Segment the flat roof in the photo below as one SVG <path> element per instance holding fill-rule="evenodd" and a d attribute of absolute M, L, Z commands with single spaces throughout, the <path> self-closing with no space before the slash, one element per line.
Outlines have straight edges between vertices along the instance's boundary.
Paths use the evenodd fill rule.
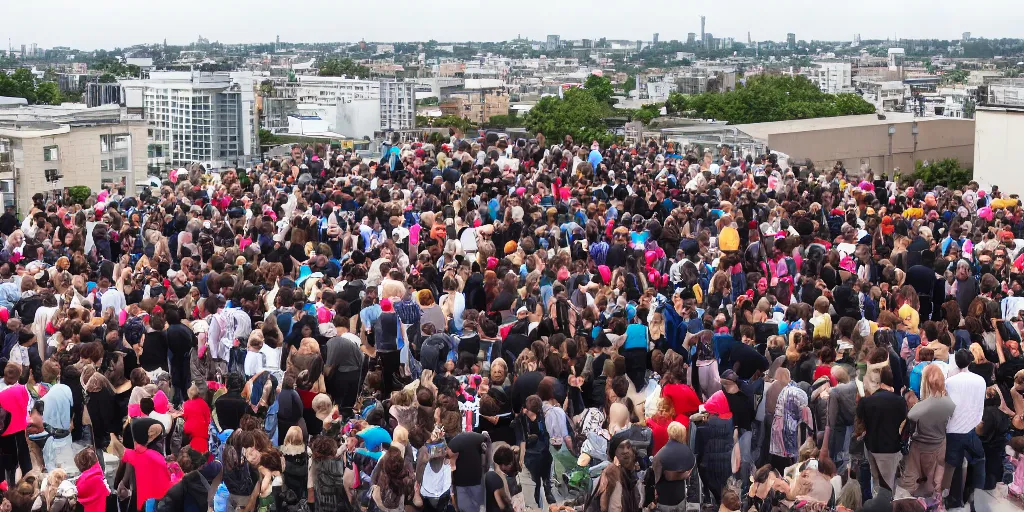
<path fill-rule="evenodd" d="M 941 120 L 957 120 L 952 118 L 938 117 L 916 117 L 911 113 L 884 112 L 885 119 L 879 119 L 877 114 L 843 116 L 784 121 L 734 125 L 735 127 L 754 138 L 765 140 L 772 134 L 801 132 L 866 126 L 883 125 L 911 122 L 923 122 Z"/>

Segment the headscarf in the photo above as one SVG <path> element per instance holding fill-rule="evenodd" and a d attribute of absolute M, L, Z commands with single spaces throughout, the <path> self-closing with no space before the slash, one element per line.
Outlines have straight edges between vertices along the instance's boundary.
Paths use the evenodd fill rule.
<path fill-rule="evenodd" d="M 719 390 L 710 397 L 704 405 L 705 411 L 722 419 L 732 419 L 732 414 L 727 399 L 723 391 Z"/>

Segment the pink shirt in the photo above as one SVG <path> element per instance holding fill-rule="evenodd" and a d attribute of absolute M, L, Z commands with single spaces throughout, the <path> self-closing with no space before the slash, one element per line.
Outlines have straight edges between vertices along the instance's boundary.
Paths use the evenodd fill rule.
<path fill-rule="evenodd" d="M 22 432 L 27 428 L 28 420 L 28 409 L 29 395 L 25 386 L 20 384 L 16 384 L 7 388 L 0 392 L 0 406 L 10 413 L 10 419 L 6 429 L 1 436 L 6 436 Z"/>

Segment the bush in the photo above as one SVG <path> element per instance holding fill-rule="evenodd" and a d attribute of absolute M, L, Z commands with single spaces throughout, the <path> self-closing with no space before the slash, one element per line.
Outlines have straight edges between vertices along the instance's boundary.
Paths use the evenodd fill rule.
<path fill-rule="evenodd" d="M 72 202 L 76 204 L 84 204 L 92 194 L 90 187 L 86 186 L 74 186 L 68 188 L 68 195 Z"/>
<path fill-rule="evenodd" d="M 962 167 L 957 159 L 953 158 L 949 158 L 932 162 L 927 165 L 920 161 L 915 162 L 915 168 L 914 179 L 921 179 L 929 187 L 933 187 L 937 185 L 941 185 L 951 189 L 958 189 L 969 183 L 973 177 L 973 169 Z"/>

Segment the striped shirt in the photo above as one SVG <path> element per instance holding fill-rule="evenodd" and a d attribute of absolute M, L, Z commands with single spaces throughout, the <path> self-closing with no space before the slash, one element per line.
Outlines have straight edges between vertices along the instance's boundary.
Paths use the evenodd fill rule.
<path fill-rule="evenodd" d="M 946 379 L 946 387 L 948 394 L 956 405 L 954 412 L 947 423 L 947 433 L 954 434 L 965 434 L 973 431 L 982 420 L 986 387 L 984 378 L 972 372 L 962 371 Z"/>

